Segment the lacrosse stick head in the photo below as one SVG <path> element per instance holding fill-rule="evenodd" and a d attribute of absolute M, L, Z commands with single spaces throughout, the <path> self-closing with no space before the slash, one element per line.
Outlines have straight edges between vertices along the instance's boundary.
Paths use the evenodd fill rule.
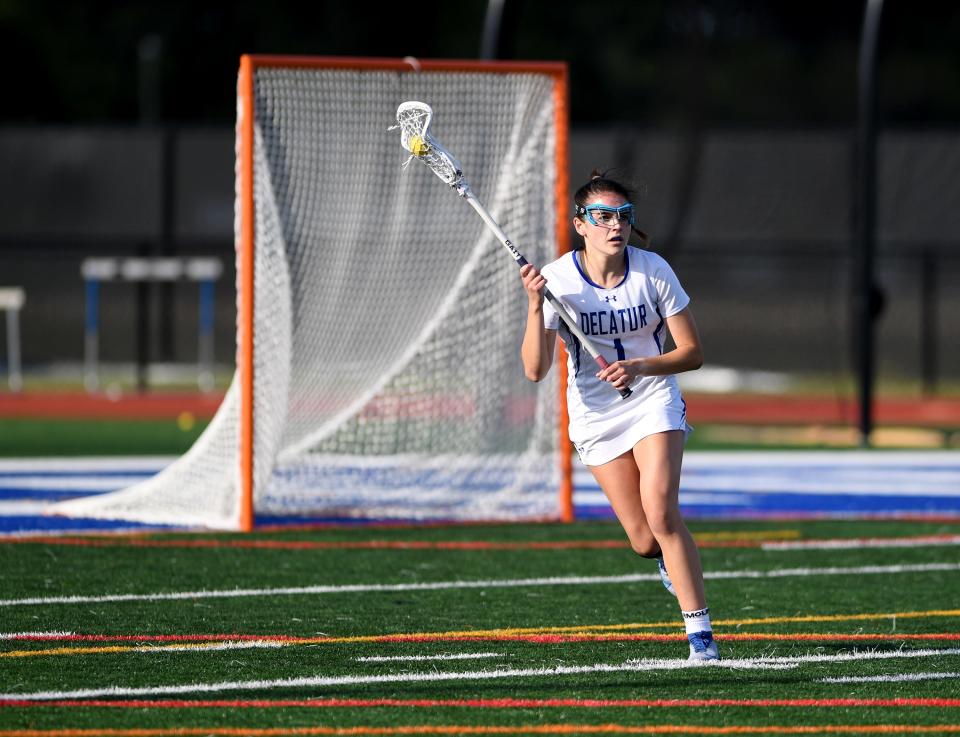
<path fill-rule="evenodd" d="M 398 107 L 396 115 L 398 127 L 401 132 L 401 144 L 412 156 L 425 164 L 442 180 L 449 185 L 455 187 L 461 184 L 462 176 L 461 166 L 454 156 L 448 151 L 430 134 L 428 129 L 433 116 L 433 111 L 429 104 L 417 101 L 406 101 Z"/>

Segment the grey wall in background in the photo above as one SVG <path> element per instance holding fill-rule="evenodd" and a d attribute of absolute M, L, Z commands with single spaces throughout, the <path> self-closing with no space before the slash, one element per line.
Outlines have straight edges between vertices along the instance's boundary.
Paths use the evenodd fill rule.
<path fill-rule="evenodd" d="M 850 336 L 852 132 L 844 130 L 708 131 L 686 136 L 667 131 L 620 128 L 575 130 L 570 134 L 570 187 L 581 185 L 594 167 L 607 168 L 638 187 L 638 223 L 653 236 L 654 248 L 670 260 L 690 292 L 711 363 L 744 368 L 835 373 L 850 370 Z M 86 256 L 176 254 L 221 256 L 227 269 L 218 287 L 216 360 L 232 362 L 235 312 L 233 236 L 234 136 L 232 128 L 92 128 L 0 128 L 0 286 L 19 285 L 28 290 L 21 322 L 24 366 L 81 359 L 83 344 L 83 287 L 78 266 Z M 878 272 L 888 300 L 878 336 L 881 373 L 906 377 L 917 376 L 923 288 L 920 266 L 924 253 L 936 261 L 938 373 L 944 377 L 960 378 L 960 330 L 949 316 L 960 310 L 960 176 L 960 133 L 937 131 L 894 131 L 881 136 L 880 152 Z M 102 305 L 102 360 L 131 361 L 134 355 L 133 286 L 117 284 L 105 286 Z M 196 298 L 192 284 L 174 288 L 174 360 L 187 362 L 196 357 Z M 164 191 L 173 192 L 165 210 Z"/>

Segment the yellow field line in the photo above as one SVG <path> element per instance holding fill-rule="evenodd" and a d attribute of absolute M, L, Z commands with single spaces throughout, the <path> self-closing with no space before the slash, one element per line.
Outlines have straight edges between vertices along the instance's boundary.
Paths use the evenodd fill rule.
<path fill-rule="evenodd" d="M 400 633 L 392 635 L 377 635 L 299 638 L 292 640 L 264 635 L 261 639 L 237 644 L 246 647 L 269 645 L 274 646 L 357 643 L 430 639 L 473 638 L 560 634 L 592 636 L 602 639 L 604 634 L 651 628 L 679 629 L 676 622 L 659 622 L 604 625 L 583 625 L 563 627 L 484 629 L 425 633 Z M 960 617 L 960 609 L 880 613 L 866 613 L 839 615 L 812 615 L 731 620 L 717 620 L 715 626 L 738 628 L 745 625 L 882 620 L 921 618 Z M 129 645 L 62 647 L 37 650 L 16 650 L 0 653 L 0 658 L 18 658 L 43 656 L 149 652 L 169 650 L 191 650 L 198 651 L 222 649 L 225 642 L 234 642 L 226 638 L 215 642 L 141 645 Z M 843 633 L 825 633 L 824 637 L 835 636 Z M 655 637 L 659 633 L 649 633 Z"/>
<path fill-rule="evenodd" d="M 864 613 L 829 615 L 812 615 L 738 619 L 720 619 L 713 622 L 714 626 L 738 627 L 751 625 L 875 620 L 905 618 L 960 617 L 960 608 L 950 610 L 939 610 L 875 613 Z M 676 621 L 648 623 L 629 623 L 605 625 L 581 625 L 577 626 L 495 630 L 489 632 L 516 634 L 527 633 L 575 633 L 579 632 L 625 630 L 647 628 L 680 627 Z M 476 631 L 480 634 L 486 634 L 486 631 Z M 468 633 L 447 633 L 451 634 L 470 634 Z"/>
<path fill-rule="evenodd" d="M 228 640 L 219 640 L 214 642 L 146 645 L 81 646 L 51 648 L 40 650 L 17 650 L 5 652 L 0 652 L 0 658 L 22 658 L 36 656 L 78 655 L 141 652 L 223 650 L 225 642 L 236 642 Z M 285 641 L 266 637 L 261 640 L 241 642 L 244 647 L 251 648 L 264 645 L 277 646 L 300 644 L 312 644 L 302 641 Z"/>
<path fill-rule="evenodd" d="M 425 633 L 415 633 L 411 635 L 425 638 L 503 636 L 529 634 L 583 634 L 595 632 L 626 631 L 637 629 L 666 628 L 680 628 L 680 624 L 674 621 L 647 623 L 629 623 L 605 625 L 585 625 L 527 628 L 505 628 L 489 630 L 474 630 Z M 781 617 L 717 620 L 713 622 L 714 626 L 740 627 L 749 625 L 873 620 L 911 618 L 960 617 L 960 609 L 882 613 L 865 613 L 838 615 L 812 615 Z M 382 635 L 359 636 L 330 638 L 316 638 L 316 643 L 325 642 L 347 643 L 352 642 L 370 642 L 382 639 Z M 309 638 L 300 642 L 310 642 Z"/>
<path fill-rule="evenodd" d="M 335 638 L 319 641 L 315 639 L 286 639 L 265 637 L 254 641 L 244 641 L 228 640 L 204 643 L 143 645 L 93 646 L 62 647 L 39 650 L 17 650 L 0 653 L 0 658 L 22 658 L 67 655 L 79 655 L 184 651 L 196 652 L 233 649 L 246 649 L 265 646 L 275 648 L 316 644 L 344 643 L 344 638 Z M 781 633 L 723 633 L 722 637 L 732 640 L 789 641 L 794 638 L 809 641 L 821 640 L 826 641 L 862 640 L 897 639 L 898 634 L 880 635 L 872 638 L 870 634 L 858 633 L 851 635 L 844 633 L 799 633 L 794 635 Z M 664 641 L 668 638 L 680 640 L 684 636 L 680 633 L 647 633 L 628 635 L 613 633 L 595 633 L 585 632 L 572 635 L 596 642 L 614 641 L 621 637 L 628 637 L 635 641 Z M 908 634 L 898 636 L 905 640 L 957 640 L 960 636 L 956 633 L 936 633 L 927 635 L 912 636 Z M 396 641 L 387 636 L 379 636 L 376 641 Z"/>
<path fill-rule="evenodd" d="M 757 531 L 743 531 L 739 532 L 731 531 L 722 531 L 693 533 L 694 539 L 700 541 L 728 541 L 751 540 L 776 540 L 780 539 L 789 540 L 801 539 L 801 532 L 798 530 L 789 530 Z"/>
<path fill-rule="evenodd" d="M 854 621 L 891 619 L 931 618 L 938 617 L 960 617 L 960 608 L 951 610 L 937 610 L 882 613 L 867 613 L 836 615 L 814 615 L 733 620 L 717 620 L 713 625 L 732 626 L 742 626 L 764 624 Z"/>
<path fill-rule="evenodd" d="M 742 619 L 717 620 L 713 622 L 714 626 L 739 627 L 749 625 L 820 622 L 830 622 L 913 618 L 960 617 L 960 609 L 881 613 L 864 613 L 837 615 L 811 615 Z M 677 621 L 662 621 L 647 623 L 628 623 L 604 625 L 585 625 L 527 628 L 505 628 L 489 630 L 473 630 L 432 633 L 414 633 L 420 637 L 468 637 L 499 636 L 519 634 L 582 634 L 596 632 L 659 628 L 681 628 Z M 353 642 L 374 641 L 382 637 L 371 635 L 325 639 L 317 638 L 317 642 Z"/>
<path fill-rule="evenodd" d="M 39 656 L 74 655 L 93 654 L 124 653 L 135 651 L 139 648 L 132 646 L 100 646 L 98 647 L 64 647 L 40 650 L 17 650 L 0 653 L 0 657 L 5 658 L 21 658 Z"/>

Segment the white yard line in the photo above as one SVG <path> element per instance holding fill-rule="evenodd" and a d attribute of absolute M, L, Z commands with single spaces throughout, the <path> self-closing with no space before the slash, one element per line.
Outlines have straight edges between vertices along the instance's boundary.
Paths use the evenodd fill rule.
<path fill-rule="evenodd" d="M 0 501 L 0 517 L 19 517 L 42 516 L 50 509 L 51 499 L 22 499 L 4 500 Z M 31 530 L 30 535 L 38 535 L 38 530 Z M 2 537 L 12 537 L 13 535 L 6 533 Z M 70 534 L 77 534 L 76 530 L 70 530 Z"/>
<path fill-rule="evenodd" d="M 960 655 L 960 648 L 934 650 L 901 650 L 890 652 L 847 653 L 831 656 L 825 655 L 722 660 L 703 663 L 679 659 L 649 659 L 633 660 L 617 664 L 598 664 L 583 666 L 562 666 L 553 668 L 503 669 L 444 673 L 433 671 L 417 673 L 400 673 L 359 676 L 311 676 L 285 679 L 184 684 L 162 686 L 134 687 L 111 686 L 103 688 L 68 691 L 50 691 L 0 694 L 0 701 L 47 700 L 148 696 L 284 688 L 332 687 L 378 683 L 416 683 L 467 680 L 489 680 L 532 677 L 538 678 L 596 673 L 668 671 L 702 667 L 742 670 L 788 670 L 809 662 L 840 662 L 853 660 L 937 657 L 948 655 Z"/>
<path fill-rule="evenodd" d="M 816 550 L 828 550 L 874 548 L 901 548 L 960 545 L 960 535 L 955 536 L 925 536 L 894 538 L 827 539 L 821 540 L 795 541 L 773 541 L 763 543 L 760 547 L 765 551 Z"/>
<path fill-rule="evenodd" d="M 19 640 L 33 638 L 38 638 L 51 639 L 71 636 L 75 633 L 67 631 L 45 631 L 43 632 L 28 632 L 0 633 L 0 640 Z"/>
<path fill-rule="evenodd" d="M 278 649 L 293 644 L 289 641 L 264 639 L 254 640 L 148 645 L 113 645 L 105 644 L 72 648 L 59 647 L 54 649 L 7 652 L 0 653 L 0 658 L 15 657 L 19 658 L 69 654 L 84 655 L 103 653 L 159 653 L 220 651 L 254 649 Z M 25 637 L 8 639 L 30 639 Z"/>
<path fill-rule="evenodd" d="M 47 475 L 27 476 L 5 476 L 0 473 L 0 490 L 29 490 L 37 492 L 49 492 L 50 496 L 65 492 L 83 492 L 94 494 L 117 490 L 141 482 L 152 474 L 96 476 L 85 476 L 80 474 L 72 476 L 51 476 Z"/>
<path fill-rule="evenodd" d="M 560 586 L 614 585 L 660 580 L 659 574 L 627 574 L 616 576 L 577 576 L 519 579 L 432 582 L 399 584 L 363 584 L 321 585 L 298 587 L 237 589 L 133 594 L 84 595 L 0 600 L 0 607 L 63 604 L 82 604 L 116 602 L 151 601 L 305 595 L 373 593 Z M 759 579 L 845 575 L 887 575 L 913 573 L 960 571 L 960 563 L 930 563 L 923 564 L 876 566 L 776 569 L 763 571 L 713 571 L 704 574 L 705 579 Z"/>
<path fill-rule="evenodd" d="M 151 687 L 123 687 L 117 686 L 95 689 L 0 694 L 0 701 L 25 700 L 55 700 L 64 699 L 209 693 L 213 692 L 307 687 L 340 686 L 381 683 L 416 683 L 467 680 L 490 680 L 511 678 L 565 676 L 592 673 L 603 673 L 676 670 L 701 666 L 695 661 L 662 659 L 616 664 L 599 664 L 584 666 L 563 666 L 552 668 L 522 669 L 499 669 L 486 671 L 401 673 L 360 676 L 315 676 L 287 679 L 189 684 Z M 747 667 L 766 670 L 781 670 L 797 667 L 793 665 L 764 664 L 745 666 L 738 661 L 712 661 L 708 666 L 741 669 Z"/>
<path fill-rule="evenodd" d="M 232 641 L 208 643 L 196 643 L 177 645 L 150 645 L 138 646 L 131 649 L 132 652 L 159 652 L 163 653 L 178 652 L 219 651 L 249 649 L 277 649 L 289 644 L 281 641 L 255 640 L 246 641 Z"/>
<path fill-rule="evenodd" d="M 960 496 L 960 451 L 900 452 L 851 451 L 835 452 L 788 451 L 779 452 L 721 451 L 692 451 L 685 454 L 680 496 L 680 504 L 727 505 L 750 505 L 750 496 L 758 494 L 848 495 L 859 496 L 923 496 L 953 498 Z M 589 470 L 574 457 L 575 504 L 605 505 L 605 500 Z"/>
<path fill-rule="evenodd" d="M 839 684 L 854 683 L 879 682 L 889 683 L 908 682 L 928 680 L 955 679 L 960 678 L 960 672 L 951 672 L 935 673 L 920 673 L 898 674 L 871 676 L 851 676 L 819 679 L 819 682 Z"/>
<path fill-rule="evenodd" d="M 736 661 L 744 663 L 765 663 L 788 664 L 847 662 L 853 661 L 935 657 L 960 655 L 960 648 L 946 648 L 944 649 L 932 649 L 880 651 L 872 650 L 859 651 L 855 649 L 851 651 L 832 655 L 818 654 L 796 656 L 772 657 L 761 657 Z"/>
<path fill-rule="evenodd" d="M 410 662 L 433 661 L 448 661 L 489 658 L 498 657 L 504 657 L 499 653 L 450 653 L 452 654 L 429 655 L 387 656 L 376 656 L 358 657 L 354 659 L 357 662 L 381 663 L 382 662 Z"/>
<path fill-rule="evenodd" d="M 14 459 L 0 459 L 0 474 L 9 473 L 42 472 L 102 474 L 120 471 L 129 471 L 139 473 L 157 473 L 175 460 L 177 456 L 141 456 L 135 457 L 106 456 L 102 457 L 61 457 Z"/>

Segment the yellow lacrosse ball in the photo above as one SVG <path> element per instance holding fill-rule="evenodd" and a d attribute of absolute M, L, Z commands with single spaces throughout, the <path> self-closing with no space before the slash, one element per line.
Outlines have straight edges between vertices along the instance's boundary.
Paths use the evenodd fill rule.
<path fill-rule="evenodd" d="M 429 148 L 427 143 L 419 136 L 412 136 L 409 140 L 409 149 L 414 156 L 420 157 L 427 153 Z"/>

